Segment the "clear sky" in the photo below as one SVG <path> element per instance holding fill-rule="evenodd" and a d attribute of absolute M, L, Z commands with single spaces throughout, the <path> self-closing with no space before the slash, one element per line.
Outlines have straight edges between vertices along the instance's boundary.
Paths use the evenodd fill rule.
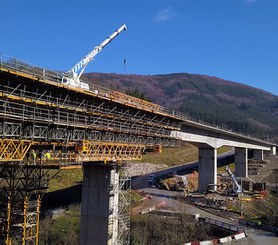
<path fill-rule="evenodd" d="M 263 89 L 278 96 L 278 0 L 235 0 L 193 1 L 179 0 L 169 1 L 155 0 L 151 1 L 129 0 L 115 1 L 73 0 L 0 0 L 0 18 L 1 22 L 0 41 L 0 53 L 5 54 L 36 65 L 55 70 L 65 71 L 69 69 L 120 26 L 125 23 L 129 28 L 114 40 L 90 63 L 85 72 L 97 72 L 139 74 L 164 74 L 184 72 L 211 75 Z M 126 58 L 127 64 L 123 65 Z"/>

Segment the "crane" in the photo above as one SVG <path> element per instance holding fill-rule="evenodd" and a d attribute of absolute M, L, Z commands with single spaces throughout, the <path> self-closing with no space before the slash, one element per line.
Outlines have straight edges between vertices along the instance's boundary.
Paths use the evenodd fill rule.
<path fill-rule="evenodd" d="M 242 193 L 242 188 L 238 183 L 234 175 L 231 171 L 229 167 L 227 166 L 226 165 L 225 169 L 228 174 L 231 178 L 233 183 L 233 186 L 236 187 L 232 189 L 236 189 L 232 191 L 235 191 L 237 193 Z"/>
<path fill-rule="evenodd" d="M 89 90 L 89 85 L 86 83 L 80 81 L 80 78 L 84 71 L 86 67 L 93 59 L 98 53 L 102 51 L 102 49 L 124 30 L 127 30 L 127 28 L 125 24 L 124 24 L 111 35 L 107 38 L 100 44 L 95 47 L 92 51 L 83 58 L 75 65 L 68 71 L 63 74 L 62 83 L 63 84 L 69 85 Z"/>

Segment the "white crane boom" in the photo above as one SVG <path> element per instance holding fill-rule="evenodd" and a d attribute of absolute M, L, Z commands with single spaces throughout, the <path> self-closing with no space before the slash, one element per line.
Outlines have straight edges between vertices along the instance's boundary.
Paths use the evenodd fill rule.
<path fill-rule="evenodd" d="M 227 165 L 225 168 L 226 171 L 229 175 L 231 177 L 232 181 L 236 188 L 236 192 L 239 193 L 243 192 L 242 191 L 242 188 L 238 183 L 234 175 L 231 171 L 229 167 Z"/>
<path fill-rule="evenodd" d="M 100 44 L 95 47 L 90 53 L 83 58 L 74 66 L 68 71 L 64 73 L 64 76 L 62 80 L 62 83 L 86 89 L 90 89 L 89 88 L 88 84 L 81 82 L 80 83 L 80 78 L 84 71 L 86 67 L 93 59 L 98 53 L 102 51 L 102 49 L 124 30 L 127 30 L 127 28 L 125 24 L 124 24 L 111 35 L 107 38 Z"/>

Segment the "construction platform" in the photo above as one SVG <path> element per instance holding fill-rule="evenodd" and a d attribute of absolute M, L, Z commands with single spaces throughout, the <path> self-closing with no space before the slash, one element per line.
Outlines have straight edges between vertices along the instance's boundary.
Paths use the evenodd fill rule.
<path fill-rule="evenodd" d="M 164 107 L 99 86 L 90 86 L 90 91 L 71 86 L 61 84 L 63 74 L 28 65 L 16 59 L 0 56 L 0 147 L 1 151 L 0 161 L 23 161 L 27 154 L 33 149 L 41 158 L 41 163 L 46 164 L 43 157 L 48 150 L 51 154 L 51 162 L 82 162 L 126 160 L 135 160 L 139 159 L 146 146 L 156 146 L 160 145 L 169 146 L 175 145 L 177 141 L 170 137 L 171 130 L 180 130 L 181 124 L 181 117 L 170 114 Z"/>
<path fill-rule="evenodd" d="M 90 90 L 62 84 L 63 74 L 30 65 L 15 59 L 0 55 L 0 215 L 0 243 L 8 245 L 17 244 L 39 244 L 40 205 L 42 197 L 48 187 L 49 180 L 53 175 L 52 169 L 60 170 L 86 167 L 93 166 L 97 167 L 100 163 L 109 169 L 116 165 L 120 166 L 123 161 L 130 160 L 140 160 L 146 148 L 160 151 L 162 146 L 176 146 L 179 142 L 170 136 L 171 130 L 181 130 L 181 118 L 158 105 L 139 99 L 99 86 L 91 85 Z M 118 221 L 107 230 L 112 230 L 116 227 L 126 227 L 120 231 L 119 237 L 128 232 L 129 216 L 122 212 L 120 207 L 127 206 L 120 204 L 118 217 L 127 217 Z M 113 201 L 122 200 L 120 189 L 111 188 L 116 190 Z M 111 217 L 106 216 L 107 220 L 111 223 Z M 108 205 L 105 210 L 111 210 Z M 118 182 L 113 179 L 112 184 Z"/>

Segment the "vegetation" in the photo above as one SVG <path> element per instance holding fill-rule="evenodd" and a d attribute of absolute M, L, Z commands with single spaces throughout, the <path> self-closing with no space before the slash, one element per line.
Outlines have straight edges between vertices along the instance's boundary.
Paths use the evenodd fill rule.
<path fill-rule="evenodd" d="M 58 170 L 51 170 L 49 174 L 51 176 L 55 176 L 50 181 L 48 192 L 52 192 L 54 191 L 63 189 L 68 188 L 77 184 L 83 183 L 82 182 L 83 177 L 83 173 L 82 169 L 74 169 L 70 170 L 63 170 L 58 172 Z"/>
<path fill-rule="evenodd" d="M 182 164 L 193 161 L 196 161 L 198 158 L 198 151 L 196 147 L 190 144 L 186 144 L 186 146 L 182 147 L 164 148 L 162 149 L 162 153 L 148 153 L 144 155 L 141 161 L 156 164 L 165 164 L 168 166 L 172 166 Z"/>
<path fill-rule="evenodd" d="M 142 204 L 143 202 L 142 196 L 137 192 L 133 190 L 131 190 L 131 208 L 133 208 L 138 206 Z"/>
<path fill-rule="evenodd" d="M 166 217 L 151 215 L 146 215 L 138 217 L 133 217 L 131 221 L 131 245 L 163 244 L 167 245 L 176 244 L 183 244 L 187 242 L 198 240 L 202 241 L 211 239 L 222 236 L 229 235 L 228 233 L 222 230 L 216 230 L 202 222 L 197 222 L 193 220 L 189 215 L 182 214 L 177 217 Z"/>
<path fill-rule="evenodd" d="M 146 93 L 141 92 L 137 89 L 136 88 L 134 89 L 129 89 L 126 91 L 126 95 L 127 94 L 134 97 L 147 101 L 151 102 L 149 101 L 151 101 L 150 98 L 149 98 L 144 94 Z"/>
<path fill-rule="evenodd" d="M 40 229 L 40 240 L 39 244 L 43 244 L 48 245 L 48 244 L 55 245 L 74 245 L 79 244 L 80 219 L 80 204 L 76 204 L 74 205 L 70 205 L 64 213 L 60 217 L 53 219 L 49 216 L 42 219 Z"/>
<path fill-rule="evenodd" d="M 90 73 L 83 76 L 88 82 L 97 83 L 101 85 L 127 93 L 133 96 L 145 99 L 149 99 L 153 102 L 159 104 L 168 108 L 180 111 L 189 117 L 193 119 L 242 133 L 265 139 L 270 139 L 278 141 L 278 97 L 265 91 L 253 88 L 245 85 L 224 80 L 219 78 L 202 75 L 182 73 L 178 74 L 159 75 L 149 76 Z"/>
<path fill-rule="evenodd" d="M 182 147 L 163 148 L 161 153 L 148 153 L 144 155 L 141 161 L 142 162 L 146 162 L 156 164 L 165 164 L 170 167 L 171 166 L 173 166 L 187 163 L 195 161 L 199 160 L 198 159 L 198 148 L 190 144 L 186 144 Z M 233 149 L 230 147 L 222 147 L 218 149 L 217 150 L 217 154 L 219 155 L 229 151 Z"/>
<path fill-rule="evenodd" d="M 249 202 L 243 204 L 243 209 L 245 216 L 247 220 L 256 221 L 260 221 L 262 224 L 274 226 L 278 228 L 278 197 L 272 194 L 268 194 L 266 198 L 261 200 L 256 200 L 250 203 L 251 202 L 247 203 Z"/>

